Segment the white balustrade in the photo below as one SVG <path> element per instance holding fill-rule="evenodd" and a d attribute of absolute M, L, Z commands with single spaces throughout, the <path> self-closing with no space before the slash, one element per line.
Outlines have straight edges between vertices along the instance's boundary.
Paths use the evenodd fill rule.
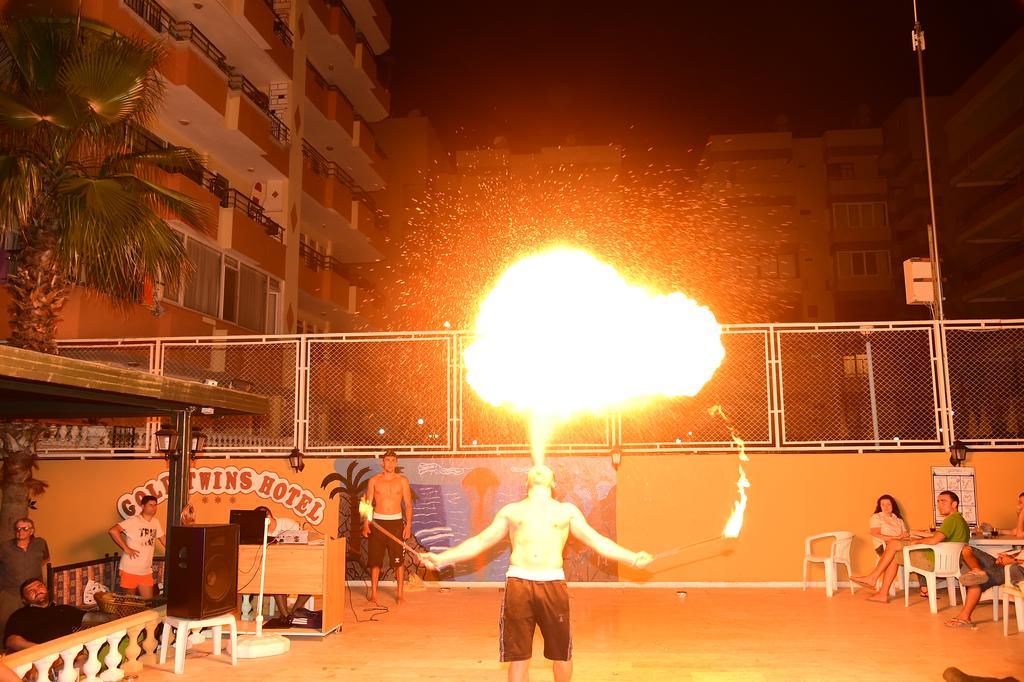
<path fill-rule="evenodd" d="M 155 631 L 163 616 L 165 609 L 148 610 L 83 630 L 79 632 L 8 655 L 3 662 L 22 678 L 34 668 L 37 681 L 50 679 L 50 670 L 59 657 L 62 663 L 57 678 L 58 682 L 73 682 L 83 675 L 84 682 L 113 682 L 129 676 L 137 677 L 144 664 L 156 664 L 156 642 Z M 125 655 L 121 655 L 119 648 L 125 637 L 129 639 Z M 101 661 L 99 653 L 104 644 L 108 644 L 108 651 Z M 145 639 L 141 648 L 137 641 L 144 631 Z"/>

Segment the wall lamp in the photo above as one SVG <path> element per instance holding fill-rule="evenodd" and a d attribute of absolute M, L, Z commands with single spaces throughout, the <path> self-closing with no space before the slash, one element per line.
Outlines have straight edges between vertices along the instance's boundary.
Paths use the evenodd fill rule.
<path fill-rule="evenodd" d="M 297 448 L 293 448 L 288 456 L 289 467 L 296 473 L 303 471 L 305 466 L 303 453 Z"/>
<path fill-rule="evenodd" d="M 949 461 L 951 466 L 957 467 L 961 466 L 967 457 L 968 449 L 966 445 L 957 439 L 950 445 L 949 450 L 950 456 Z"/>

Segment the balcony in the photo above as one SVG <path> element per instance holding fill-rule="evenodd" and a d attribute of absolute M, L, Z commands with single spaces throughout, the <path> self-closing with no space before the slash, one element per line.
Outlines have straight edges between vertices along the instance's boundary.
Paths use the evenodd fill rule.
<path fill-rule="evenodd" d="M 993 239 L 1019 239 L 1021 226 L 1024 222 L 1024 177 L 1005 186 L 993 188 L 960 216 L 959 222 L 958 238 L 962 240 Z"/>
<path fill-rule="evenodd" d="M 346 5 L 357 26 L 359 31 L 366 39 L 376 54 L 382 54 L 391 48 L 391 16 L 384 0 L 347 0 Z"/>
<path fill-rule="evenodd" d="M 124 16 L 118 17 L 118 31 L 127 20 L 134 20 L 136 27 L 168 35 L 172 40 L 161 72 L 167 82 L 164 105 L 157 116 L 187 141 L 189 146 L 206 151 L 228 165 L 250 169 L 264 179 L 283 179 L 287 173 L 285 146 L 289 139 L 289 130 L 269 107 L 269 98 L 244 76 L 238 74 L 223 52 L 193 24 L 177 20 L 160 5 L 150 0 L 126 0 Z"/>
<path fill-rule="evenodd" d="M 343 273 L 342 267 L 336 259 L 313 249 L 308 244 L 300 243 L 300 265 L 299 288 L 308 294 L 324 301 L 329 301 L 342 310 L 349 312 L 349 297 L 350 285 Z"/>
<path fill-rule="evenodd" d="M 369 79 L 372 86 L 373 101 L 367 99 L 365 107 L 360 109 L 364 116 L 372 121 L 378 121 L 387 117 L 390 109 L 390 92 L 383 84 L 379 73 L 375 55 L 370 47 L 364 40 L 357 44 L 356 59 L 356 64 Z"/>
<path fill-rule="evenodd" d="M 864 276 L 837 276 L 836 280 L 836 293 L 842 293 L 865 292 L 882 292 L 891 291 L 894 286 L 894 280 L 892 275 Z"/>
<path fill-rule="evenodd" d="M 886 178 L 844 178 L 828 180 L 828 196 L 835 201 L 883 201 L 887 198 L 888 184 Z"/>
<path fill-rule="evenodd" d="M 261 207 L 234 189 L 228 189 L 221 204 L 218 226 L 218 241 L 220 245 L 256 261 L 265 270 L 280 279 L 285 279 L 285 247 L 283 243 L 284 230 L 281 225 L 268 216 Z"/>
<path fill-rule="evenodd" d="M 346 161 L 344 165 L 345 169 L 361 189 L 368 191 L 376 191 L 384 189 L 385 182 L 377 167 L 387 156 L 377 143 L 376 138 L 368 122 L 358 117 L 355 119 L 352 149 L 345 152 Z"/>
<path fill-rule="evenodd" d="M 990 183 L 1021 174 L 1021 157 L 1024 152 L 1024 108 L 1021 108 L 989 131 L 974 143 L 964 152 L 960 152 L 950 165 L 952 185 L 966 186 Z M 950 135 L 955 133 L 949 130 Z"/>
<path fill-rule="evenodd" d="M 325 64 L 333 64 L 342 55 L 347 55 L 349 59 L 354 59 L 357 40 L 357 34 L 354 19 L 341 0 L 310 0 L 309 5 L 312 15 L 316 19 L 308 24 L 309 38 L 308 45 L 312 54 Z"/>
<path fill-rule="evenodd" d="M 351 180 L 307 142 L 303 141 L 303 147 L 302 214 L 306 222 L 323 227 L 329 231 L 333 240 L 335 230 L 346 230 L 350 228 Z"/>
<path fill-rule="evenodd" d="M 390 93 L 379 81 L 372 50 L 364 38 L 357 33 L 355 21 L 342 0 L 310 0 L 311 11 L 307 16 L 307 44 L 309 48 L 309 57 L 333 83 L 340 87 L 360 115 L 372 121 L 378 121 L 387 117 L 390 104 Z"/>
<path fill-rule="evenodd" d="M 383 253 L 386 249 L 385 238 L 386 234 L 378 217 L 376 209 L 367 195 L 363 194 L 354 197 L 351 203 L 351 225 L 368 239 L 378 251 Z"/>
<path fill-rule="evenodd" d="M 354 124 L 354 112 L 351 104 L 340 89 L 325 78 L 308 60 L 306 66 L 306 97 L 314 105 L 315 113 L 307 107 L 307 125 L 311 130 L 312 136 L 319 141 L 335 140 L 339 137 L 347 143 L 352 143 Z"/>
<path fill-rule="evenodd" d="M 826 131 L 822 136 L 824 141 L 826 158 L 830 160 L 841 157 L 860 156 L 875 156 L 881 154 L 883 150 L 883 134 L 880 128 L 859 128 L 857 129 L 842 129 Z"/>
<path fill-rule="evenodd" d="M 223 50 L 231 64 L 258 83 L 265 86 L 272 82 L 291 79 L 293 55 L 293 37 L 286 18 L 274 13 L 271 0 L 235 0 L 231 2 L 208 2 L 198 3 L 191 0 L 163 0 L 166 9 L 180 20 L 190 22 L 198 28 Z"/>

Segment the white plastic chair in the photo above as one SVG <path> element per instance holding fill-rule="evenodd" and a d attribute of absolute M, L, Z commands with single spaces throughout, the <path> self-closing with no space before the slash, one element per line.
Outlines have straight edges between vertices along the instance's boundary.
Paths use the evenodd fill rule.
<path fill-rule="evenodd" d="M 837 565 L 842 564 L 847 568 L 848 580 L 852 574 L 850 554 L 854 533 L 845 531 L 837 531 L 819 534 L 805 538 L 805 552 L 803 564 L 803 589 L 807 590 L 808 580 L 808 569 L 809 563 L 819 563 L 823 564 L 825 571 L 826 592 L 828 597 L 832 597 L 834 592 L 838 587 Z M 828 555 L 818 555 L 812 554 L 812 542 L 827 538 L 833 538 Z M 850 590 L 852 595 L 855 590 L 851 579 L 850 582 Z"/>
<path fill-rule="evenodd" d="M 898 566 L 898 570 L 896 578 L 890 586 L 889 595 L 894 598 L 898 589 L 903 589 L 906 584 L 905 570 L 903 566 Z M 886 545 L 886 541 L 872 535 L 873 548 L 877 550 L 880 546 L 884 550 Z M 883 578 L 880 577 L 876 584 L 876 589 L 880 588 Z"/>
<path fill-rule="evenodd" d="M 1024 593 L 1021 589 L 1024 583 L 1020 583 L 1019 586 L 1014 586 L 1011 581 L 1010 574 L 1010 566 L 1004 566 L 1004 583 L 1000 588 L 1000 592 L 1002 600 L 1003 614 L 1003 635 L 1008 637 L 1009 621 L 1009 609 L 1011 599 L 1013 603 L 1016 619 L 1018 633 L 1024 632 Z"/>
<path fill-rule="evenodd" d="M 956 604 L 956 590 L 954 581 L 960 574 L 960 556 L 966 543 L 948 542 L 941 542 L 933 545 L 927 544 L 919 544 L 909 545 L 903 548 L 905 577 L 908 587 L 911 574 L 915 573 L 924 578 L 927 584 L 929 605 L 931 613 L 937 613 L 936 586 L 938 578 L 945 578 L 951 606 Z M 935 566 L 933 571 L 929 571 L 911 564 L 911 552 L 923 550 L 934 550 Z M 910 605 L 910 589 L 904 589 L 906 607 Z"/>

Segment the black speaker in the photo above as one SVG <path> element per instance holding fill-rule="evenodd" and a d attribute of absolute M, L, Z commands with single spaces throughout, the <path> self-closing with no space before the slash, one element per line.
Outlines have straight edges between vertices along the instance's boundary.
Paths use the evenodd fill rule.
<path fill-rule="evenodd" d="M 239 530 L 238 525 L 171 526 L 168 541 L 165 575 L 167 586 L 167 616 L 197 620 L 233 611 L 236 607 Z"/>

